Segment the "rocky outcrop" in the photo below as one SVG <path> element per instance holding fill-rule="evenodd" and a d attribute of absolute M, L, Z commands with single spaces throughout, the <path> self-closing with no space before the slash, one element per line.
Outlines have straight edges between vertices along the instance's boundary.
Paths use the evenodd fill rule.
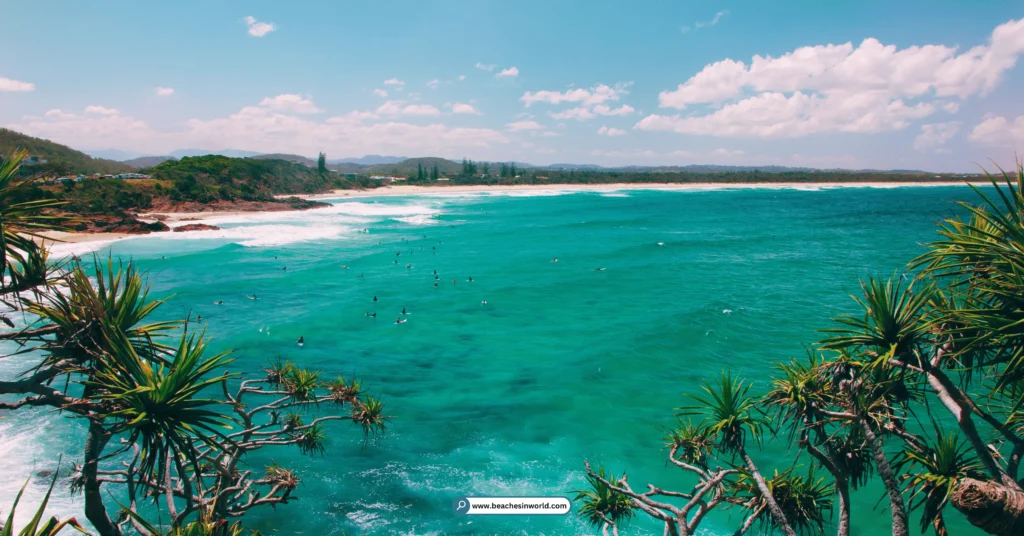
<path fill-rule="evenodd" d="M 221 228 L 213 225 L 203 224 L 188 224 L 186 225 L 178 226 L 173 229 L 174 232 L 198 231 L 211 230 L 218 230 Z"/>

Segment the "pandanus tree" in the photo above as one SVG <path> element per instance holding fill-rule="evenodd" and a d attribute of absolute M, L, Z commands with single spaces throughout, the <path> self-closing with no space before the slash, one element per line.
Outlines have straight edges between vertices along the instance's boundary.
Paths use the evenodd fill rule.
<path fill-rule="evenodd" d="M 662 522 L 665 535 L 690 536 L 699 533 L 701 524 L 709 513 L 717 508 L 740 508 L 744 513 L 744 520 L 735 534 L 741 536 L 755 525 L 785 534 L 796 534 L 798 530 L 813 530 L 824 525 L 831 507 L 832 485 L 810 472 L 795 466 L 765 478 L 748 450 L 752 444 L 756 449 L 769 424 L 757 407 L 757 399 L 749 395 L 750 385 L 724 372 L 719 381 L 703 384 L 703 394 L 690 396 L 692 404 L 679 408 L 678 416 L 690 420 L 681 420 L 667 438 L 668 462 L 693 478 L 693 487 L 686 491 L 666 490 L 649 483 L 643 492 L 632 489 L 626 474 L 616 477 L 592 469 L 589 462 L 585 464 L 590 490 L 577 493 L 577 498 L 584 500 L 581 510 L 588 522 L 596 526 L 615 526 L 618 522 L 610 516 L 613 504 L 622 519 L 624 510 L 640 511 Z"/>
<path fill-rule="evenodd" d="M 770 426 L 810 455 L 814 465 L 800 481 L 804 498 L 835 490 L 839 512 L 833 521 L 839 536 L 851 534 L 857 518 L 853 514 L 849 493 L 877 477 L 887 502 L 893 536 L 910 534 L 909 513 L 919 511 L 921 528 L 945 536 L 951 510 L 959 511 L 967 521 L 988 533 L 1003 536 L 1024 534 L 1024 481 L 1018 471 L 1024 454 L 1024 165 L 990 178 L 993 194 L 975 187 L 980 204 L 960 203 L 967 218 L 949 218 L 938 225 L 939 238 L 909 264 L 910 272 L 883 279 L 867 278 L 854 300 L 860 313 L 838 317 L 806 359 L 781 364 L 768 392 L 761 398 L 748 397 L 745 388 L 728 389 L 727 381 L 697 397 L 686 413 L 704 417 L 696 429 L 683 428 L 669 455 L 676 466 L 689 467 L 700 477 L 693 493 L 670 492 L 651 486 L 645 494 L 632 491 L 624 474 L 617 485 L 606 479 L 596 481 L 630 500 L 632 507 L 666 523 L 668 533 L 690 534 L 697 515 L 655 497 L 691 500 L 702 490 L 710 497 L 718 490 L 726 504 L 736 504 L 743 489 L 761 498 L 745 503 L 770 514 L 746 518 L 737 533 L 744 533 L 754 521 L 772 523 L 768 530 L 820 532 L 824 526 L 804 522 L 812 516 L 827 516 L 825 510 L 797 505 L 825 503 L 795 500 L 784 492 L 782 472 L 769 479 L 757 473 L 747 443 Z M 706 460 L 722 455 L 733 455 L 742 461 L 720 472 L 732 472 L 711 484 L 720 473 L 709 469 Z M 814 467 L 825 469 L 833 483 L 812 484 Z M 702 499 L 701 509 L 718 503 Z"/>
<path fill-rule="evenodd" d="M 242 534 L 242 527 L 234 521 L 254 507 L 284 505 L 297 498 L 298 476 L 290 470 L 276 465 L 260 470 L 246 466 L 247 453 L 266 448 L 293 447 L 312 457 L 324 452 L 330 436 L 330 421 L 348 420 L 361 428 L 366 436 L 386 431 L 382 402 L 365 394 L 359 381 L 352 379 L 321 380 L 322 373 L 287 363 L 271 366 L 264 376 L 245 377 L 229 372 L 230 354 L 209 355 L 204 334 L 183 321 L 150 321 L 163 301 L 150 299 L 147 285 L 134 263 L 94 262 L 90 273 L 79 261 L 60 266 L 46 261 L 45 250 L 24 236 L 39 229 L 54 227 L 52 217 L 35 213 L 51 205 L 7 203 L 10 191 L 23 186 L 13 182 L 15 157 L 0 170 L 0 218 L 3 230 L 4 297 L 8 315 L 20 311 L 27 325 L 0 333 L 0 340 L 12 341 L 28 358 L 25 371 L 17 377 L 0 379 L 0 409 L 26 411 L 33 407 L 47 407 L 87 422 L 82 459 L 72 465 L 71 490 L 82 493 L 85 516 L 101 536 L 119 536 L 131 530 L 146 536 L 166 533 L 217 536 Z M 166 526 L 154 527 L 144 519 L 155 508 L 166 512 Z M 114 496 L 127 498 L 127 505 L 115 501 Z"/>

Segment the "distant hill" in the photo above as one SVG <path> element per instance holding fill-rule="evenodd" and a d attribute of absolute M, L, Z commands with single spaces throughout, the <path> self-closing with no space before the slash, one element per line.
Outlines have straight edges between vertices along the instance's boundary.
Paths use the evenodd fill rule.
<path fill-rule="evenodd" d="M 23 165 L 20 171 L 21 176 L 48 174 L 60 175 L 69 174 L 118 173 L 132 172 L 134 168 L 123 163 L 104 159 L 93 158 L 84 153 L 50 141 L 25 135 L 8 129 L 0 128 L 0 157 L 6 157 L 18 149 L 24 149 L 28 151 L 29 156 L 37 156 L 47 163 Z"/>
<path fill-rule="evenodd" d="M 423 158 L 410 158 L 397 163 L 374 165 L 365 168 L 362 173 L 369 175 L 391 175 L 404 177 L 416 175 L 418 167 L 421 163 L 425 171 L 428 171 L 436 165 L 441 174 L 451 176 L 458 174 L 462 171 L 462 163 L 435 157 L 425 157 Z"/>
<path fill-rule="evenodd" d="M 367 166 L 398 163 L 408 159 L 408 157 L 402 156 L 392 156 L 366 155 L 359 158 L 354 158 L 328 159 L 328 164 L 339 164 L 346 163 L 357 164 Z"/>
<path fill-rule="evenodd" d="M 133 151 L 129 151 L 117 149 L 111 149 L 87 149 L 82 151 L 94 158 L 99 158 L 124 162 L 123 161 L 137 158 L 147 156 L 146 154 Z"/>
<path fill-rule="evenodd" d="M 265 160 L 274 159 L 287 161 L 303 165 L 309 167 L 317 167 L 317 161 L 313 159 L 298 155 L 292 154 L 272 153 L 274 154 L 261 154 L 247 157 L 247 158 Z"/>
<path fill-rule="evenodd" d="M 206 203 L 221 199 L 241 199 L 249 201 L 272 200 L 274 194 L 297 193 L 313 193 L 322 192 L 336 186 L 336 175 L 319 175 L 316 170 L 304 165 L 278 159 L 234 158 L 217 155 L 207 155 L 166 161 L 149 170 L 154 179 L 173 181 L 178 199 L 172 194 L 172 199 L 196 201 Z"/>
<path fill-rule="evenodd" d="M 139 169 L 153 167 L 163 162 L 171 160 L 176 160 L 176 158 L 169 156 L 146 156 L 122 161 L 122 163 Z"/>
<path fill-rule="evenodd" d="M 179 149 L 168 154 L 179 159 L 186 157 L 192 157 L 210 155 L 216 155 L 239 158 L 246 157 L 257 156 L 261 154 L 256 152 L 231 149 L 216 150 L 198 149 Z"/>

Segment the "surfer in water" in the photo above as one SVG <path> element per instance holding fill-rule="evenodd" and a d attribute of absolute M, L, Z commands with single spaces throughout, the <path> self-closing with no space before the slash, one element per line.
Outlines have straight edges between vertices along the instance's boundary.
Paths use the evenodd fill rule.
<path fill-rule="evenodd" d="M 456 284 L 456 280 L 454 278 L 452 281 L 453 285 Z"/>
<path fill-rule="evenodd" d="M 598 268 L 593 271 L 603 271 L 607 268 L 602 267 L 600 268 Z"/>
<path fill-rule="evenodd" d="M 401 314 L 405 315 L 409 314 L 406 309 L 407 308 L 403 307 Z"/>
<path fill-rule="evenodd" d="M 300 336 L 297 341 L 297 343 L 299 347 L 303 347 L 304 345 L 304 337 L 302 337 Z"/>
<path fill-rule="evenodd" d="M 553 258 L 551 262 L 553 263 L 557 263 L 558 262 L 558 258 L 556 257 L 557 258 Z"/>
<path fill-rule="evenodd" d="M 396 319 L 396 324 L 400 324 L 406 322 L 406 320 L 401 318 L 397 318 L 399 319 Z"/>
<path fill-rule="evenodd" d="M 375 296 L 374 295 L 373 300 L 374 302 L 378 302 L 378 298 Z"/>
<path fill-rule="evenodd" d="M 433 288 L 438 288 L 438 283 L 436 280 L 433 285 L 435 287 Z"/>
<path fill-rule="evenodd" d="M 202 317 L 201 315 L 197 315 L 197 322 L 201 322 L 202 321 Z"/>
<path fill-rule="evenodd" d="M 364 316 L 369 317 L 374 317 L 374 318 L 378 315 L 375 313 L 364 312 Z"/>
<path fill-rule="evenodd" d="M 482 300 L 481 305 L 487 305 L 487 301 L 486 300 Z"/>
<path fill-rule="evenodd" d="M 473 280 L 473 279 L 470 275 L 468 278 L 469 283 L 470 282 L 474 281 Z"/>
<path fill-rule="evenodd" d="M 347 269 L 350 268 L 346 265 L 341 265 L 341 268 L 343 269 Z"/>
<path fill-rule="evenodd" d="M 412 268 L 412 264 L 410 263 L 411 264 L 407 264 L 407 269 L 411 269 Z"/>
<path fill-rule="evenodd" d="M 252 300 L 257 300 L 258 298 L 256 294 L 250 295 L 252 296 L 247 295 L 247 299 L 248 298 Z"/>

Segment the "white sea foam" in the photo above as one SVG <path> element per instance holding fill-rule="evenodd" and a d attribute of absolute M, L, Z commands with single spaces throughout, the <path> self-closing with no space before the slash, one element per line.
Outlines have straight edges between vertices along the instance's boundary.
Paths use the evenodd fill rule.
<path fill-rule="evenodd" d="M 632 197 L 628 194 L 623 192 L 606 192 L 599 195 L 602 197 L 606 197 L 621 198 Z"/>
<path fill-rule="evenodd" d="M 223 228 L 218 230 L 174 232 L 151 236 L 169 240 L 207 240 L 211 239 L 228 240 L 246 247 L 253 247 L 276 246 L 298 242 L 331 239 L 354 233 L 351 228 L 338 225 L 319 226 L 307 225 L 273 225 L 249 225 Z"/>

